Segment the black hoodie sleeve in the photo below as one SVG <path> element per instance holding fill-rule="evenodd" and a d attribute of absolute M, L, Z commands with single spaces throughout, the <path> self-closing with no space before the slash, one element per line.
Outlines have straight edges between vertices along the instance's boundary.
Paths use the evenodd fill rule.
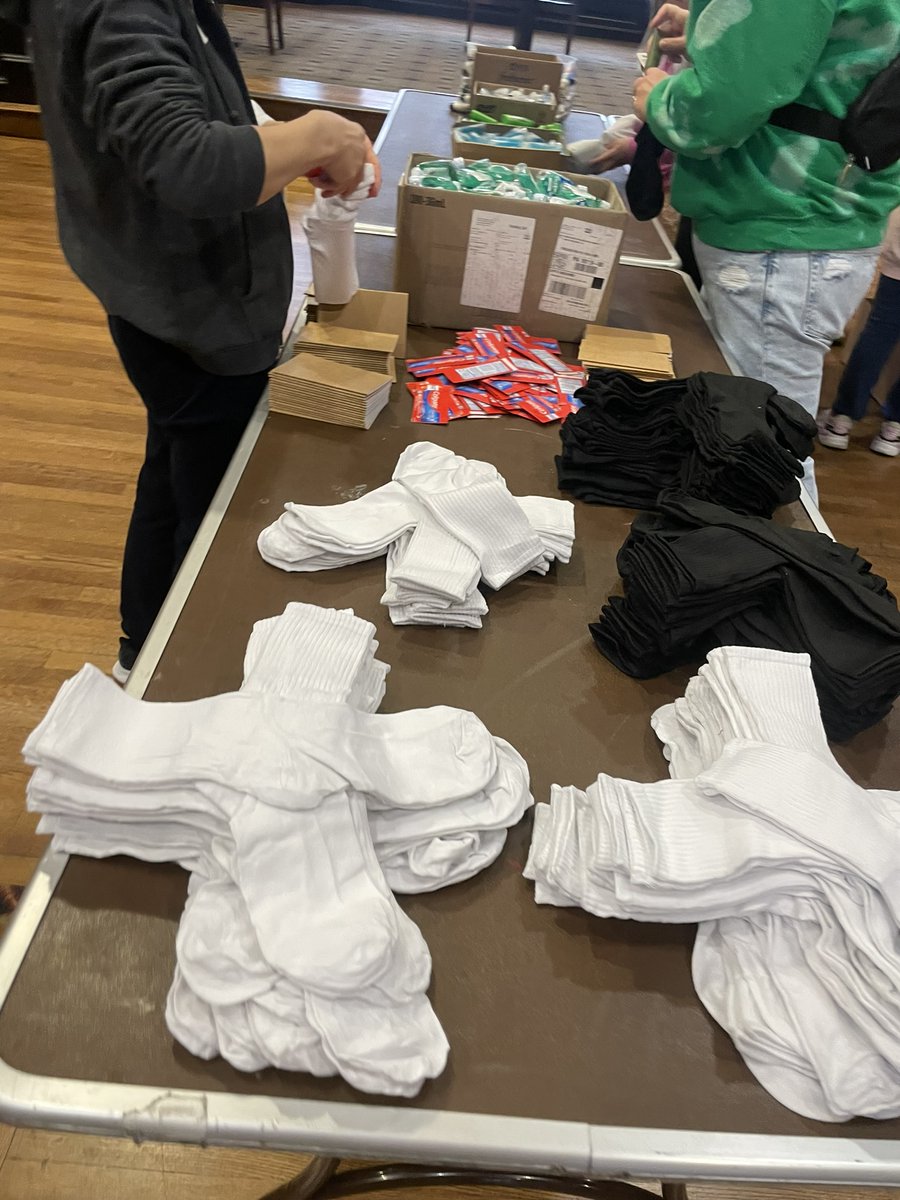
<path fill-rule="evenodd" d="M 232 125 L 208 119 L 201 86 L 174 0 L 94 0 L 90 17 L 83 23 L 84 121 L 94 132 L 99 150 L 117 157 L 134 181 L 161 204 L 192 218 L 220 217 L 253 209 L 262 189 L 265 173 L 264 152 L 254 125 Z"/>

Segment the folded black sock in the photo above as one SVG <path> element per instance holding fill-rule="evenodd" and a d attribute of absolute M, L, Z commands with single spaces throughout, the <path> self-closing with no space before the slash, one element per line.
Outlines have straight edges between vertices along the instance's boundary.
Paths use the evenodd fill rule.
<path fill-rule="evenodd" d="M 626 185 L 626 194 L 633 216 L 640 221 L 648 221 L 658 216 L 664 204 L 664 190 L 660 159 L 666 148 L 653 134 L 649 124 L 645 123 L 637 135 L 635 153 Z"/>

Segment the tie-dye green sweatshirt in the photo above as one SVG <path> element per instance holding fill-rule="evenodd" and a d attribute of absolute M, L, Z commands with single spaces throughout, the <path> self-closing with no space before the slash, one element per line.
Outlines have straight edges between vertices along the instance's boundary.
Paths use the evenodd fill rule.
<path fill-rule="evenodd" d="M 679 212 L 694 219 L 696 234 L 709 245 L 739 251 L 837 251 L 876 246 L 883 237 L 889 212 L 900 203 L 900 165 L 873 175 L 853 166 L 845 175 L 846 157 L 839 145 L 768 125 L 772 111 L 794 101 L 842 117 L 866 84 L 900 52 L 900 0 L 692 0 L 688 32 L 688 50 L 692 66 L 655 87 L 649 95 L 647 120 L 656 136 L 677 154 L 671 201 Z"/>

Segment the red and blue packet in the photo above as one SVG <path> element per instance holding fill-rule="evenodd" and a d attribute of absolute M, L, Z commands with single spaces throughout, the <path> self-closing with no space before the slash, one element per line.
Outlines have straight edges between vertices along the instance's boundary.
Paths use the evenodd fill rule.
<path fill-rule="evenodd" d="M 457 345 L 436 356 L 408 361 L 407 368 L 417 381 L 407 385 L 413 397 L 412 421 L 421 423 L 446 424 L 455 419 L 495 417 L 508 414 L 543 424 L 565 420 L 568 415 L 582 406 L 574 393 L 585 383 L 585 374 L 580 365 L 568 365 L 560 356 L 560 346 L 554 339 L 533 337 L 519 326 L 498 325 L 493 327 L 481 327 L 457 333 Z"/>

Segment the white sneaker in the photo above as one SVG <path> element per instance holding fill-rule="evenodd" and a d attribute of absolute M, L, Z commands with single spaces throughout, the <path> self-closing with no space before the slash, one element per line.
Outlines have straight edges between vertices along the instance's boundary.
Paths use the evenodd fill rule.
<path fill-rule="evenodd" d="M 117 659 L 111 670 L 112 677 L 120 686 L 124 687 L 127 683 L 131 673 L 131 669 L 126 669 Z"/>
<path fill-rule="evenodd" d="M 900 456 L 900 421 L 883 421 L 879 433 L 875 436 L 870 444 L 870 449 L 876 453 L 886 456 L 893 457 Z"/>
<path fill-rule="evenodd" d="M 458 114 L 469 114 L 471 111 L 471 103 L 461 99 L 457 99 L 452 102 L 450 106 L 451 111 Z"/>
<path fill-rule="evenodd" d="M 825 410 L 817 417 L 818 431 L 818 439 L 820 444 L 828 448 L 839 450 L 847 450 L 849 446 L 849 436 L 854 423 L 850 418 L 842 414 L 832 415 L 831 410 Z"/>

